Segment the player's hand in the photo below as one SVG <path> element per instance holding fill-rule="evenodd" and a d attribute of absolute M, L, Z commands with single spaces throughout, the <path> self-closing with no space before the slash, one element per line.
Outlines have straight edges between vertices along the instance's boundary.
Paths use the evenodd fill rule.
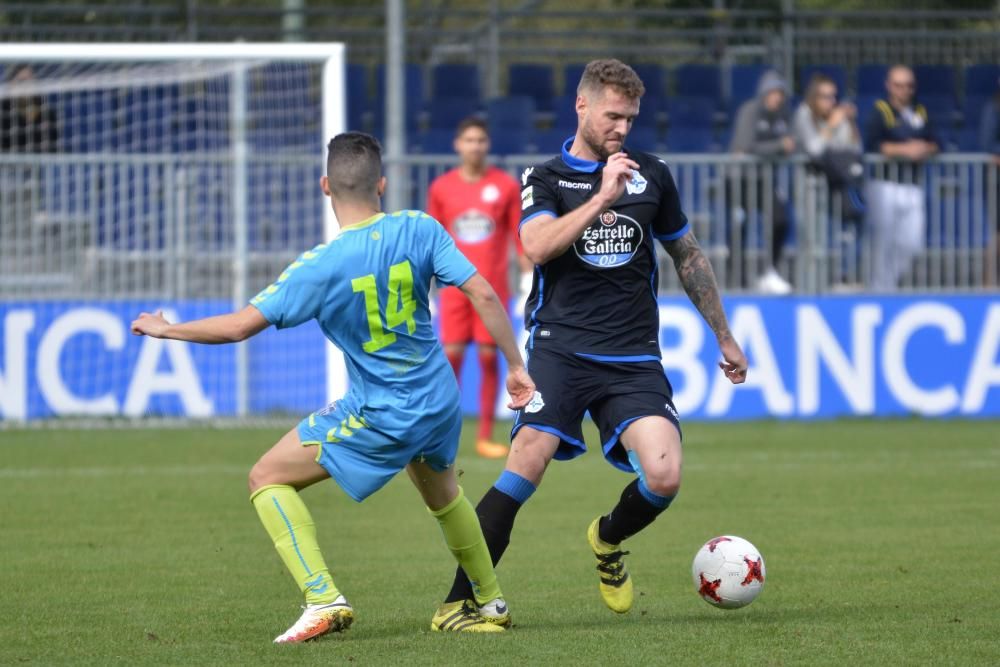
<path fill-rule="evenodd" d="M 506 382 L 506 387 L 511 400 L 508 404 L 508 408 L 515 410 L 525 407 L 531 400 L 535 392 L 535 384 L 525 368 L 521 366 L 508 371 Z"/>
<path fill-rule="evenodd" d="M 731 337 L 720 343 L 720 349 L 724 360 L 719 362 L 719 366 L 731 383 L 736 384 L 744 383 L 746 379 L 748 363 L 746 358 L 740 347 Z"/>
<path fill-rule="evenodd" d="M 610 156 L 602 172 L 602 183 L 597 195 L 601 200 L 605 207 L 609 207 L 621 197 L 625 189 L 625 185 L 633 176 L 633 170 L 638 170 L 640 166 L 623 152 L 619 152 Z"/>
<path fill-rule="evenodd" d="M 163 316 L 162 311 L 158 310 L 155 314 L 145 313 L 141 313 L 138 318 L 133 321 L 131 325 L 131 332 L 135 335 L 145 335 L 156 338 L 162 338 L 167 328 L 171 325 Z"/>

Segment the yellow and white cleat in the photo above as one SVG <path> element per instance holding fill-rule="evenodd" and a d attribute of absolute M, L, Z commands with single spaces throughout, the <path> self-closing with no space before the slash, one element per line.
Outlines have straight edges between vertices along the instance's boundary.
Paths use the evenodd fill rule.
<path fill-rule="evenodd" d="M 506 631 L 502 625 L 494 622 L 481 615 L 475 604 L 470 599 L 461 601 L 442 604 L 432 618 L 431 630 L 439 632 L 472 632 L 495 633 Z M 506 617 L 509 624 L 509 612 Z M 506 604 L 503 609 L 506 613 Z"/>
<path fill-rule="evenodd" d="M 620 545 L 608 545 L 601 540 L 598 534 L 600 516 L 590 524 L 587 534 L 588 541 L 597 561 L 597 568 L 600 578 L 599 589 L 606 606 L 616 613 L 626 613 L 631 609 L 633 602 L 633 583 L 623 559 L 629 552 L 620 550 Z"/>
<path fill-rule="evenodd" d="M 274 643 L 280 644 L 304 642 L 318 638 L 326 634 L 346 630 L 351 626 L 354 617 L 352 608 L 341 594 L 334 602 L 326 605 L 308 605 L 304 607 L 304 612 L 296 622 L 286 632 L 274 639 Z"/>
<path fill-rule="evenodd" d="M 505 628 L 510 627 L 512 621 L 508 606 L 503 598 L 495 598 L 495 599 L 483 605 L 478 607 L 479 614 L 486 620 L 491 623 Z"/>

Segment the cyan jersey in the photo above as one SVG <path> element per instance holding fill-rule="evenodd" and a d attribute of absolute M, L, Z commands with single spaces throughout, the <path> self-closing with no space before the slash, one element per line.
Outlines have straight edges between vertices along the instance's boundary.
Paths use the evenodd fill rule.
<path fill-rule="evenodd" d="M 293 327 L 315 318 L 328 339 L 344 352 L 350 383 L 346 400 L 351 413 L 360 417 L 366 426 L 389 434 L 405 431 L 436 416 L 454 413 L 459 400 L 457 381 L 432 328 L 428 294 L 432 277 L 441 285 L 461 285 L 477 272 L 439 223 L 421 211 L 402 211 L 389 214 L 380 213 L 357 225 L 343 229 L 337 238 L 302 254 L 273 283 L 250 301 L 277 328 Z"/>

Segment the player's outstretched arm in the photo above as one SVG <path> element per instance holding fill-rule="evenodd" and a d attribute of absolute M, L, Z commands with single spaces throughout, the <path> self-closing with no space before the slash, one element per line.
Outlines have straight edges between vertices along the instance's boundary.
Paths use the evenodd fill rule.
<path fill-rule="evenodd" d="M 675 240 L 663 243 L 664 247 L 671 256 L 681 283 L 693 305 L 697 308 L 716 336 L 724 360 L 718 365 L 733 384 L 739 384 L 745 382 L 747 371 L 747 361 L 740 347 L 732 336 L 722 304 L 714 272 L 709 262 L 702 252 L 693 233 L 689 232 Z"/>
<path fill-rule="evenodd" d="M 237 342 L 247 339 L 271 325 L 256 307 L 249 305 L 236 312 L 182 323 L 172 324 L 165 319 L 160 311 L 154 314 L 141 313 L 131 326 L 131 332 L 135 335 L 145 335 L 156 338 L 170 339 L 209 344 L 217 344 Z"/>
<path fill-rule="evenodd" d="M 632 170 L 640 167 L 624 153 L 617 153 L 610 156 L 602 172 L 601 188 L 580 206 L 566 214 L 557 218 L 545 215 L 540 215 L 526 222 L 519 233 L 525 255 L 536 265 L 544 264 L 550 260 L 563 254 L 603 212 L 618 200 L 624 191 L 626 182 L 632 178 Z"/>
<path fill-rule="evenodd" d="M 492 287 L 480 274 L 476 273 L 459 287 L 470 301 L 506 359 L 508 370 L 506 385 L 512 401 L 507 405 L 512 409 L 520 409 L 529 403 L 535 391 L 535 386 L 524 365 L 507 313 Z"/>

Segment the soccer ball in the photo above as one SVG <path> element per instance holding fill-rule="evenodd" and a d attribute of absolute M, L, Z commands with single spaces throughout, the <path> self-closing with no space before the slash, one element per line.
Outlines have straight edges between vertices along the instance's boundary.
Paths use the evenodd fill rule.
<path fill-rule="evenodd" d="M 719 536 L 705 543 L 696 554 L 692 566 L 692 574 L 695 587 L 702 599 L 714 606 L 725 609 L 734 609 L 748 605 L 758 596 L 763 588 L 766 574 L 764 560 L 754 545 L 742 538 L 734 536 Z"/>

